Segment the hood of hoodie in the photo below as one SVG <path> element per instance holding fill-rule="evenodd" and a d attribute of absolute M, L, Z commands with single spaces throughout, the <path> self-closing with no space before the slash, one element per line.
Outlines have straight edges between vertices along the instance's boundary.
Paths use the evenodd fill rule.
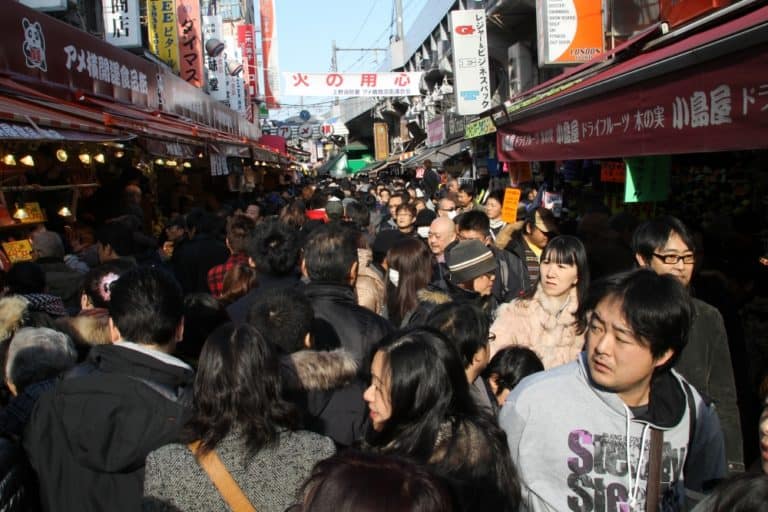
<path fill-rule="evenodd" d="M 97 345 L 91 351 L 86 364 L 74 369 L 70 378 L 65 378 L 56 389 L 53 406 L 71 454 L 81 465 L 96 471 L 109 473 L 131 471 L 142 467 L 148 452 L 176 439 L 188 413 L 188 399 L 194 374 L 193 370 L 169 364 L 132 349 L 113 345 Z M 160 394 L 157 389 L 163 387 L 183 397 L 173 402 Z"/>
<path fill-rule="evenodd" d="M 687 411 L 687 399 L 681 380 L 673 370 L 666 370 L 652 376 L 648 407 L 644 414 L 634 417 L 633 421 L 645 423 L 660 430 L 668 430 L 678 425 L 683 418 Z M 592 381 L 587 360 L 588 354 L 585 350 L 578 359 L 579 375 L 596 396 L 612 410 L 622 416 L 626 416 L 628 408 L 616 393 L 602 388 Z"/>

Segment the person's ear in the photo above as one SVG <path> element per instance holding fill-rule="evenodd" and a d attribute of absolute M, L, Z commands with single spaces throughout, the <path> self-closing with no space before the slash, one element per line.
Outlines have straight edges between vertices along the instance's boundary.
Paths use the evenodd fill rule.
<path fill-rule="evenodd" d="M 660 367 L 664 365 L 671 359 L 674 354 L 674 350 L 670 348 L 663 354 L 659 357 L 654 360 L 654 368 Z"/>
<path fill-rule="evenodd" d="M 82 293 L 80 297 L 80 301 L 81 309 L 85 310 L 93 308 L 93 304 L 90 299 L 86 293 Z"/>
<path fill-rule="evenodd" d="M 18 396 L 18 392 L 17 388 L 13 382 L 7 377 L 6 378 L 5 383 L 11 393 L 14 397 Z"/>
<path fill-rule="evenodd" d="M 183 339 L 184 331 L 185 320 L 183 316 L 182 316 L 176 328 L 174 336 L 174 341 L 178 343 L 179 341 L 180 343 Z"/>
<path fill-rule="evenodd" d="M 114 343 L 121 340 L 122 336 L 119 330 L 113 321 L 112 317 L 109 317 L 108 322 L 108 327 L 110 335 L 110 342 Z"/>
<path fill-rule="evenodd" d="M 639 267 L 643 268 L 648 267 L 649 267 L 649 262 L 639 253 L 635 253 L 635 259 Z"/>
<path fill-rule="evenodd" d="M 311 332 L 307 332 L 304 338 L 304 339 L 303 343 L 305 348 L 310 349 L 313 347 L 314 342 L 313 337 Z"/>
<path fill-rule="evenodd" d="M 302 258 L 301 261 L 300 268 L 302 276 L 306 278 L 309 278 L 308 271 L 306 266 L 306 262 L 304 258 Z"/>

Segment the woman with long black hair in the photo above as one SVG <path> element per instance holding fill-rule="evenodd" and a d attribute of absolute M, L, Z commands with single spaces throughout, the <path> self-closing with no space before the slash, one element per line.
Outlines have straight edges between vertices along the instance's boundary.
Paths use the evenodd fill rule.
<path fill-rule="evenodd" d="M 374 452 L 404 457 L 428 468 L 447 481 L 463 511 L 516 511 L 520 503 L 520 487 L 516 470 L 511 460 L 504 434 L 489 416 L 480 412 L 470 396 L 468 383 L 460 357 L 455 347 L 436 331 L 425 328 L 418 328 L 389 336 L 382 341 L 372 361 L 371 384 L 363 395 L 369 406 L 372 426 L 366 437 L 366 447 Z"/>
<path fill-rule="evenodd" d="M 144 490 L 144 510 L 204 511 L 227 510 L 224 499 L 197 460 L 212 454 L 217 456 L 255 509 L 261 511 L 282 511 L 295 501 L 295 494 L 316 463 L 336 452 L 331 439 L 307 431 L 297 430 L 298 415 L 293 406 L 282 399 L 279 370 L 279 356 L 274 346 L 265 340 L 257 330 L 248 325 L 236 327 L 228 323 L 210 334 L 202 350 L 194 386 L 193 412 L 184 432 L 184 439 L 188 444 L 171 444 L 154 451 L 147 457 Z"/>

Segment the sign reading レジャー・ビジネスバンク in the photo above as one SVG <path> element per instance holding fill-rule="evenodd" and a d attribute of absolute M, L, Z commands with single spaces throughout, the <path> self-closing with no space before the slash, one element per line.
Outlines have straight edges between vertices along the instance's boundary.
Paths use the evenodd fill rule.
<path fill-rule="evenodd" d="M 450 12 L 452 42 L 453 46 L 454 90 L 456 95 L 457 113 L 461 115 L 470 115 L 479 114 L 491 108 L 491 91 L 489 65 L 489 54 L 486 31 L 486 15 L 483 9 L 469 9 Z"/>

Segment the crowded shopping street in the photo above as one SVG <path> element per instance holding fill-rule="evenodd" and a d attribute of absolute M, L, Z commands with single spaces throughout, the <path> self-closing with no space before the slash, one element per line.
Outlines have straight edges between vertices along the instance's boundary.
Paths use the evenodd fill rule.
<path fill-rule="evenodd" d="M 761 0 L 536 0 L 336 0 L 4 0 L 0 30 L 0 510 L 8 512 L 347 512 L 765 512 L 768 502 L 768 8 Z"/>

